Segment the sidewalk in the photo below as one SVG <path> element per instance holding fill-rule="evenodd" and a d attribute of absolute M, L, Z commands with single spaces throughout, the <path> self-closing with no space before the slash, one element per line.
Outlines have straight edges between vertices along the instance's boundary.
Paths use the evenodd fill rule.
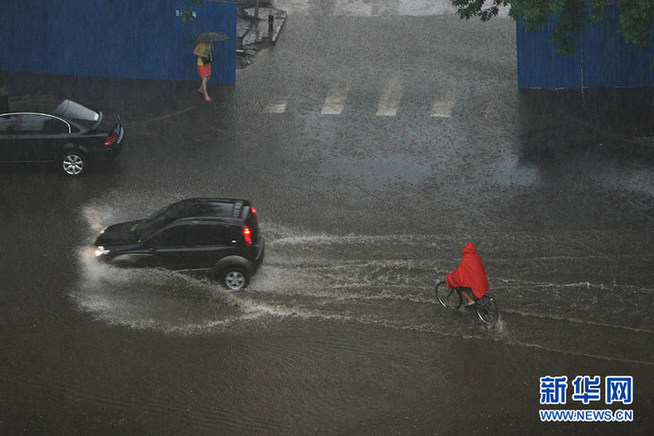
<path fill-rule="evenodd" d="M 258 11 L 253 6 L 254 2 L 250 0 L 245 1 L 241 0 L 238 6 L 237 29 L 237 51 L 238 55 L 237 62 L 237 68 L 243 68 L 250 64 L 256 53 L 262 49 L 275 43 L 286 20 L 287 16 L 287 12 L 275 8 L 269 1 L 260 0 Z"/>

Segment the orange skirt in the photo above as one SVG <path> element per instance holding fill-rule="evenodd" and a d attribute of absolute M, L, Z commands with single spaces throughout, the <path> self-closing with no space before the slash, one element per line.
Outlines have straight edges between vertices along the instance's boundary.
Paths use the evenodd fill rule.
<path fill-rule="evenodd" d="M 201 78 L 202 77 L 210 77 L 211 75 L 211 64 L 208 64 L 204 65 L 198 65 L 198 72 Z"/>

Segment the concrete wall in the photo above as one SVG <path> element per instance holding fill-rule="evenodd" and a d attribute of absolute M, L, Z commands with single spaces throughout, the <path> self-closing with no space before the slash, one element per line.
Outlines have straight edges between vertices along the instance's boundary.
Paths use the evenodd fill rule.
<path fill-rule="evenodd" d="M 216 43 L 216 61 L 212 66 L 212 82 L 234 83 L 236 66 L 236 29 L 237 3 L 205 0 L 203 5 L 192 5 L 190 0 L 34 0 L 24 1 L 4 1 L 0 16 L 0 62 L 5 71 L 84 76 L 144 79 L 197 80 L 196 58 L 192 53 L 194 45 L 189 42 L 193 35 L 205 31 L 218 31 L 229 35 L 229 41 Z M 181 11 L 186 6 L 196 11 L 197 17 L 193 22 L 182 22 L 176 11 Z"/>
<path fill-rule="evenodd" d="M 619 10 L 615 7 L 607 7 L 607 17 L 605 21 L 595 24 L 588 22 L 586 31 L 576 39 L 577 49 L 575 56 L 564 57 L 556 55 L 554 46 L 548 42 L 557 19 L 551 18 L 549 23 L 536 31 L 526 32 L 521 21 L 517 22 L 517 42 L 518 80 L 520 88 L 591 88 L 614 87 L 654 87 L 654 38 L 650 39 L 649 47 L 643 49 L 627 44 L 618 32 L 618 18 Z"/>

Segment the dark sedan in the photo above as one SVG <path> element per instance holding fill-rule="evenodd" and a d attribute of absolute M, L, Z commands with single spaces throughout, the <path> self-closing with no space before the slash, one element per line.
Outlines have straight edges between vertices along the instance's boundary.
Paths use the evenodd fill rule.
<path fill-rule="evenodd" d="M 103 113 L 69 100 L 46 98 L 36 99 L 17 99 L 11 103 L 11 112 L 0 113 L 0 162 L 51 163 L 56 163 L 66 175 L 77 176 L 84 174 L 90 163 L 109 161 L 120 152 L 124 139 L 124 129 L 118 116 L 110 120 L 105 119 Z"/>

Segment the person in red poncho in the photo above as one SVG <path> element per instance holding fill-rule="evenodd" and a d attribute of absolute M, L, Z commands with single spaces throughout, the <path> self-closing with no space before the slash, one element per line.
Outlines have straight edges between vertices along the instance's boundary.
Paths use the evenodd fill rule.
<path fill-rule="evenodd" d="M 463 257 L 457 269 L 447 275 L 447 284 L 448 288 L 458 287 L 467 288 L 461 292 L 468 301 L 468 305 L 474 304 L 474 300 L 469 291 L 471 290 L 475 297 L 480 298 L 489 290 L 488 280 L 482 260 L 477 252 L 473 243 L 469 243 L 462 249 Z"/>

